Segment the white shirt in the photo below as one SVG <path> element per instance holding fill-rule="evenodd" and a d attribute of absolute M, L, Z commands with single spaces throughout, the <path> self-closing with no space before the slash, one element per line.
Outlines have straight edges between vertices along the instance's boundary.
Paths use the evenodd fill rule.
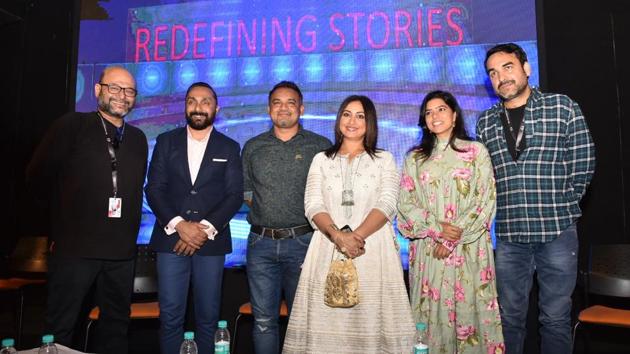
<path fill-rule="evenodd" d="M 199 140 L 194 139 L 190 131 L 191 127 L 187 126 L 187 145 L 188 165 L 191 177 L 191 182 L 194 186 L 200 168 L 213 127 L 209 130 L 207 134 L 203 139 Z M 184 220 L 181 216 L 176 216 L 168 223 L 164 229 L 167 235 L 170 235 L 176 232 L 175 226 L 180 222 Z M 209 227 L 203 231 L 207 234 L 208 239 L 213 240 L 215 236 L 218 232 L 214 226 L 206 220 L 204 219 L 199 222 Z"/>

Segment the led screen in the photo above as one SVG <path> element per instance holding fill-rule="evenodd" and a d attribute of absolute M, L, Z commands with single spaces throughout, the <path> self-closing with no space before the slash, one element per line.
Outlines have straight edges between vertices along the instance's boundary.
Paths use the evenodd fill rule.
<path fill-rule="evenodd" d="M 485 51 L 494 44 L 511 41 L 520 44 L 528 54 L 533 71 L 530 83 L 539 84 L 535 1 L 510 0 L 410 1 L 291 1 L 235 0 L 194 2 L 155 0 L 111 1 L 84 5 L 80 31 L 76 102 L 77 111 L 90 111 L 96 108 L 93 86 L 103 68 L 112 64 L 124 65 L 136 77 L 139 94 L 135 108 L 125 120 L 145 131 L 152 149 L 157 135 L 184 124 L 184 92 L 195 81 L 206 81 L 216 89 L 221 108 L 214 126 L 243 145 L 250 138 L 271 128 L 270 119 L 266 113 L 268 92 L 274 84 L 282 80 L 293 80 L 303 89 L 305 109 L 302 125 L 333 140 L 333 127 L 336 112 L 341 101 L 350 94 L 365 94 L 376 103 L 379 119 L 379 147 L 394 152 L 400 167 L 406 151 L 420 139 L 418 123 L 419 105 L 427 91 L 442 89 L 454 93 L 463 108 L 468 130 L 473 136 L 475 123 L 480 112 L 496 102 L 483 67 Z M 226 266 L 244 265 L 248 228 L 245 205 L 231 222 L 234 252 L 227 257 Z M 155 218 L 145 201 L 138 243 L 148 244 Z M 402 265 L 407 266 L 407 242 L 400 237 Z"/>

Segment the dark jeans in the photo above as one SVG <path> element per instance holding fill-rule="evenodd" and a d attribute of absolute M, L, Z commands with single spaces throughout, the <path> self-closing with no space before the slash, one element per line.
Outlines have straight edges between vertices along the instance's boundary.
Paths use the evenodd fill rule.
<path fill-rule="evenodd" d="M 133 290 L 134 268 L 134 259 L 118 261 L 65 257 L 50 255 L 48 261 L 48 293 L 46 319 L 47 332 L 52 333 L 55 337 L 55 342 L 72 348 L 74 330 L 86 296 L 94 284 L 96 284 L 96 303 L 100 309 L 100 314 L 98 322 L 95 328 L 95 352 L 100 353 L 128 353 L 128 331 L 131 296 Z"/>
<path fill-rule="evenodd" d="M 495 263 L 497 278 L 498 298 L 507 353 L 522 353 L 526 334 L 526 319 L 528 311 L 529 295 L 532 285 L 534 272 L 536 272 L 539 290 L 541 353 L 558 354 L 571 354 L 571 297 L 576 283 L 577 271 L 578 243 L 575 223 L 561 233 L 557 239 L 547 243 L 514 243 L 497 240 Z"/>
<path fill-rule="evenodd" d="M 274 240 L 251 232 L 248 238 L 247 261 L 247 272 L 253 313 L 255 321 L 253 332 L 254 345 L 256 354 L 279 354 L 279 309 L 283 290 L 290 313 L 298 283 L 302 264 L 312 237 L 312 232 L 290 239 Z"/>
<path fill-rule="evenodd" d="M 157 261 L 160 315 L 160 341 L 162 354 L 178 354 L 183 340 L 184 326 L 189 286 L 192 280 L 195 322 L 195 340 L 200 354 L 214 354 L 214 335 L 218 325 L 220 312 L 222 280 L 225 260 L 225 256 L 181 256 L 171 253 L 157 252 Z"/>

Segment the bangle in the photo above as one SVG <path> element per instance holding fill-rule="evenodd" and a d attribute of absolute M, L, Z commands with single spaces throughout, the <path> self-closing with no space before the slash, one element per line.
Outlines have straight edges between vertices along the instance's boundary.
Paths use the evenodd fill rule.
<path fill-rule="evenodd" d="M 333 223 L 334 224 L 329 224 L 328 227 L 331 228 L 336 231 L 340 231 L 340 230 L 337 225 Z"/>

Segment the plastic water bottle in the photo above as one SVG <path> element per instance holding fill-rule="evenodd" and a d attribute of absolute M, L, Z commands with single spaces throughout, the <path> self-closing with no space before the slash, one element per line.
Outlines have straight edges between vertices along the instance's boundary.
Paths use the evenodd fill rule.
<path fill-rule="evenodd" d="M 17 353 L 17 351 L 14 347 L 15 343 L 14 339 L 10 338 L 7 338 L 2 340 L 1 345 L 0 354 L 13 354 Z"/>
<path fill-rule="evenodd" d="M 54 336 L 50 334 L 49 334 L 42 336 L 42 344 L 38 350 L 38 354 L 57 354 L 58 352 L 57 348 L 54 343 Z"/>
<path fill-rule="evenodd" d="M 227 321 L 222 320 L 218 322 L 218 328 L 215 333 L 215 337 L 214 341 L 215 345 L 215 354 L 230 354 L 230 336 L 229 332 L 227 328 Z"/>
<path fill-rule="evenodd" d="M 180 349 L 179 353 L 182 354 L 197 354 L 198 352 L 197 346 L 194 340 L 194 332 L 185 332 L 184 335 L 184 341 L 180 347 Z"/>
<path fill-rule="evenodd" d="M 429 352 L 426 337 L 426 323 L 416 323 L 416 342 L 413 348 L 413 354 L 428 354 Z"/>

